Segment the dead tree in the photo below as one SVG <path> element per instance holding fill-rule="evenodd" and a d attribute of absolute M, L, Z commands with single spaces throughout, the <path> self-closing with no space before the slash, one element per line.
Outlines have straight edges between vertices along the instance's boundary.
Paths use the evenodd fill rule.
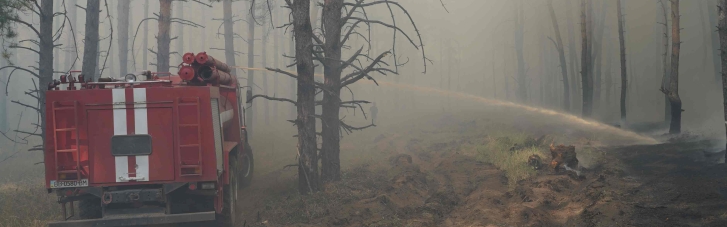
<path fill-rule="evenodd" d="M 150 65 L 155 65 L 157 68 L 157 72 L 169 72 L 170 64 L 170 54 L 175 54 L 182 55 L 177 51 L 171 53 L 170 48 L 171 40 L 179 38 L 177 37 L 172 38 L 170 35 L 171 23 L 177 23 L 181 26 L 191 26 L 197 28 L 201 27 L 204 28 L 204 26 L 182 18 L 175 18 L 171 17 L 171 4 L 173 0 L 160 0 L 160 13 L 154 13 L 155 17 L 147 17 L 139 21 L 132 40 L 132 61 L 134 64 L 134 69 L 136 69 L 136 62 L 134 50 L 137 35 L 142 24 L 144 25 L 143 52 L 144 50 L 143 58 L 145 70 L 148 63 L 146 60 L 147 57 L 146 50 L 156 55 L 156 63 L 150 63 Z M 152 50 L 147 48 L 148 22 L 150 20 L 156 20 L 158 23 L 158 33 L 156 37 L 157 41 L 157 51 Z M 210 7 L 212 6 L 201 2 L 194 1 L 206 6 Z M 148 7 L 145 7 L 145 14 L 148 14 Z M 177 46 L 181 49 L 183 47 L 180 42 Z"/>
<path fill-rule="evenodd" d="M 297 136 L 298 140 L 297 150 L 298 152 L 298 189 L 301 194 L 307 194 L 316 192 L 320 190 L 321 184 L 318 167 L 319 160 L 317 143 L 316 138 L 316 120 L 315 107 L 316 105 L 315 98 L 317 87 L 321 87 L 316 82 L 314 76 L 314 66 L 313 62 L 314 56 L 313 32 L 311 23 L 310 12 L 310 0 L 285 0 L 286 7 L 291 9 L 292 21 L 282 27 L 292 26 L 295 38 L 295 64 L 297 71 L 297 75 L 280 69 L 268 68 L 268 70 L 274 71 L 297 79 L 297 100 L 274 97 L 262 94 L 248 96 L 247 102 L 251 104 L 255 98 L 263 98 L 274 101 L 281 101 L 291 103 L 297 107 L 297 118 L 290 121 L 297 126 L 298 132 Z M 254 17 L 255 0 L 250 3 L 250 12 L 249 17 L 252 22 Z M 248 43 L 252 43 L 252 39 L 248 39 Z M 269 8 L 267 12 L 272 12 Z M 250 89 L 247 94 L 250 95 Z"/>
<path fill-rule="evenodd" d="M 4 2 L 0 3 L 1 8 L 4 10 L 8 9 L 12 12 L 27 11 L 40 18 L 39 25 L 37 25 L 21 18 L 15 13 L 5 13 L 0 16 L 5 24 L 0 23 L 0 28 L 3 32 L 2 37 L 4 42 L 8 38 L 14 38 L 14 31 L 5 29 L 11 29 L 10 24 L 26 26 L 39 39 L 26 39 L 11 43 L 8 48 L 27 51 L 37 54 L 39 58 L 36 65 L 21 66 L 12 64 L 0 67 L 0 71 L 5 70 L 10 70 L 5 83 L 5 94 L 8 94 L 9 83 L 12 77 L 15 72 L 24 72 L 30 74 L 35 87 L 24 93 L 38 101 L 35 103 L 23 103 L 13 99 L 11 102 L 32 110 L 37 113 L 38 118 L 33 131 L 24 131 L 16 130 L 14 131 L 25 136 L 21 139 L 27 144 L 27 138 L 32 136 L 37 137 L 44 141 L 44 133 L 46 124 L 45 119 L 45 97 L 46 89 L 43 88 L 53 82 L 53 50 L 56 45 L 55 43 L 62 34 L 68 20 L 66 6 L 63 12 L 53 12 L 53 0 L 41 0 L 34 2 L 25 2 L 21 4 L 2 5 L 9 2 Z M 63 23 L 54 34 L 53 27 L 53 17 L 60 16 L 64 18 Z M 29 42 L 38 46 L 37 50 L 35 48 L 17 45 L 22 42 Z M 29 150 L 44 150 L 44 142 L 38 145 L 34 146 Z M 5 132 L 0 132 L 5 137 L 16 143 L 20 142 L 7 136 Z M 35 84 L 36 78 L 39 84 Z"/>
<path fill-rule="evenodd" d="M 594 108 L 598 110 L 601 99 L 601 94 L 602 84 L 601 80 L 602 72 L 602 43 L 605 24 L 605 17 L 607 5 L 607 1 L 603 1 L 601 5 L 601 13 L 597 15 L 599 17 L 595 22 L 596 26 L 591 29 L 597 31 L 592 41 L 593 50 L 592 55 L 592 62 L 593 72 L 592 76 L 593 83 L 592 87 L 593 93 L 593 100 L 592 100 Z"/>
<path fill-rule="evenodd" d="M 664 23 L 659 23 L 663 25 L 663 37 L 662 41 L 664 46 L 663 48 L 662 63 L 663 71 L 661 85 L 661 89 L 668 87 L 670 83 L 669 72 L 668 58 L 669 58 L 668 52 L 669 46 L 669 38 L 668 15 L 668 8 L 666 4 L 663 0 L 659 1 L 662 9 L 663 19 Z M 671 109 L 668 95 L 664 93 L 665 107 L 664 122 L 668 124 L 671 120 Z"/>
<path fill-rule="evenodd" d="M 554 43 L 556 50 L 558 51 L 562 76 L 562 80 L 564 92 L 564 97 L 562 106 L 563 110 L 568 111 L 570 110 L 570 96 L 569 89 L 570 89 L 568 81 L 567 67 L 563 44 L 558 24 L 555 12 L 552 5 L 552 0 L 548 0 L 548 6 L 556 38 L 556 40 Z"/>
<path fill-rule="evenodd" d="M 572 0 L 567 0 L 566 13 L 566 25 L 568 33 L 569 48 L 570 73 L 572 76 L 570 85 L 571 85 L 570 89 L 572 96 L 571 95 L 572 103 L 572 111 L 576 110 L 578 102 L 578 95 L 575 95 L 580 92 L 578 84 L 578 73 L 579 67 L 578 62 L 578 58 L 576 46 L 576 40 L 574 30 L 575 25 L 572 20 L 573 14 L 571 11 L 572 5 Z"/>
<path fill-rule="evenodd" d="M 371 47 L 371 35 L 366 36 L 356 29 L 365 27 L 369 29 L 373 26 L 380 26 L 394 30 L 394 41 L 392 45 L 396 46 L 396 34 L 400 34 L 417 49 L 421 50 L 426 72 L 426 60 L 420 35 L 416 26 L 405 8 L 398 3 L 389 1 L 378 1 L 367 3 L 361 0 L 349 3 L 342 0 L 328 0 L 323 3 L 322 29 L 321 36 L 302 36 L 298 27 L 299 19 L 294 9 L 294 20 L 296 48 L 296 60 L 298 67 L 298 75 L 292 75 L 279 69 L 269 68 L 267 69 L 298 78 L 298 102 L 294 102 L 298 107 L 298 125 L 302 122 L 301 110 L 306 104 L 309 86 L 320 89 L 324 99 L 315 105 L 322 105 L 322 112 L 320 116 L 307 112 L 312 116 L 322 118 L 322 145 L 321 149 L 322 167 L 321 178 L 327 181 L 340 180 L 340 139 L 343 132 L 349 133 L 376 125 L 372 124 L 361 127 L 357 127 L 346 124 L 340 117 L 340 108 L 363 109 L 362 105 L 370 102 L 363 100 L 342 101 L 340 94 L 342 90 L 364 78 L 376 82 L 373 74 L 397 74 L 400 64 L 397 60 L 396 50 L 392 47 L 392 51 L 385 51 L 373 57 L 370 53 Z M 306 59 L 301 58 L 304 53 L 311 54 L 313 59 L 321 63 L 324 69 L 324 83 L 314 82 L 312 75 L 310 84 L 302 84 L 301 61 Z M 411 37 L 397 26 L 393 9 L 401 10 L 408 18 L 417 32 L 419 41 L 415 42 Z M 342 49 L 352 37 L 361 37 L 367 41 L 367 45 L 359 48 L 352 56 L 342 59 Z M 373 7 L 386 7 L 392 17 L 391 23 L 369 18 L 366 14 L 366 9 Z M 301 53 L 301 44 L 313 39 L 316 44 L 310 43 L 310 48 Z M 252 97 L 260 97 L 276 101 L 293 101 L 262 95 L 255 95 Z M 392 64 L 386 63 L 382 59 L 390 54 L 394 55 Z M 316 45 L 322 52 L 313 51 Z M 347 10 L 346 14 L 342 14 L 345 6 Z M 353 72 L 343 74 L 348 69 Z M 295 5 L 300 3 L 296 0 Z"/>
<path fill-rule="evenodd" d="M 96 82 L 100 75 L 97 75 L 99 46 L 100 39 L 99 34 L 99 24 L 100 20 L 99 16 L 100 12 L 100 0 L 88 0 L 86 8 L 85 35 L 84 51 L 82 69 L 82 74 Z"/>
<path fill-rule="evenodd" d="M 249 9 L 251 9 L 247 17 L 248 32 L 247 43 L 248 44 L 247 49 L 248 54 L 246 59 L 248 60 L 247 65 L 250 68 L 254 68 L 255 56 L 254 54 L 255 50 L 255 20 L 253 15 L 255 7 L 255 3 L 254 1 L 250 3 Z M 251 110 L 246 112 L 246 124 L 248 136 L 254 133 L 254 116 L 256 110 L 254 107 L 254 103 L 250 102 L 247 108 Z M 247 93 L 251 98 L 255 93 L 253 88 L 254 86 L 255 70 L 248 70 L 247 75 L 247 81 L 248 89 Z"/>
<path fill-rule="evenodd" d="M 346 124 L 339 115 L 341 108 L 359 108 L 366 116 L 361 104 L 370 103 L 364 100 L 356 100 L 354 96 L 350 101 L 342 101 L 340 91 L 364 78 L 376 82 L 372 74 L 398 74 L 398 67 L 403 63 L 397 62 L 396 43 L 397 34 L 403 35 L 405 39 L 418 50 L 421 50 L 424 67 L 426 73 L 426 59 L 420 35 L 412 18 L 403 6 L 398 3 L 389 1 L 378 1 L 366 3 L 362 0 L 357 0 L 351 3 L 340 0 L 329 0 L 324 2 L 322 20 L 324 36 L 319 38 L 314 36 L 316 43 L 323 46 L 323 55 L 316 54 L 315 58 L 320 60 L 324 67 L 324 76 L 322 108 L 322 145 L 321 149 L 322 167 L 322 178 L 324 182 L 340 180 L 340 141 L 342 132 L 350 133 L 355 130 L 361 130 L 376 125 L 372 124 L 361 127 L 356 127 Z M 385 51 L 376 55 L 370 55 L 369 51 L 363 53 L 364 47 L 359 48 L 352 56 L 343 59 L 342 50 L 352 36 L 363 37 L 367 40 L 370 48 L 371 36 L 366 37 L 356 29 L 360 26 L 380 26 L 393 30 L 393 43 L 390 51 Z M 398 27 L 393 9 L 399 10 L 407 16 L 408 20 L 413 26 L 419 39 L 416 43 L 409 35 Z M 392 19 L 391 23 L 369 18 L 366 14 L 366 9 L 372 7 L 386 7 Z M 391 66 L 382 59 L 392 53 L 393 64 Z M 342 72 L 350 68 L 354 71 L 343 76 Z M 341 13 L 345 6 L 348 10 L 346 14 Z M 363 65 L 362 62 L 369 60 L 368 65 Z"/>
<path fill-rule="evenodd" d="M 261 58 L 262 62 L 261 62 L 264 67 L 267 67 L 268 44 L 270 32 L 269 26 L 267 26 L 267 22 L 263 18 L 262 29 L 262 37 L 260 45 L 261 45 Z M 264 102 L 262 108 L 263 106 L 263 116 L 265 125 L 269 127 L 270 121 L 270 109 L 269 102 Z M 263 70 L 262 85 L 262 94 L 269 95 L 268 76 L 268 72 Z"/>
<path fill-rule="evenodd" d="M 270 32 L 272 33 L 274 50 L 273 54 L 274 60 L 273 58 L 274 63 L 273 64 L 275 68 L 279 68 L 279 60 L 280 50 L 279 46 L 284 43 L 279 41 L 283 38 L 282 37 L 279 32 L 280 29 L 274 29 Z M 278 96 L 278 88 L 279 84 L 278 75 L 280 74 L 275 73 L 273 79 L 273 94 Z M 273 117 L 272 115 L 273 121 L 277 120 L 278 115 L 278 106 L 276 101 L 273 105 L 273 111 L 272 109 Z M 273 14 L 275 21 L 283 21 L 280 16 L 282 15 L 281 10 L 274 10 Z"/>
<path fill-rule="evenodd" d="M 712 58 L 713 62 L 713 67 L 715 75 L 715 80 L 718 81 L 722 80 L 722 76 L 721 65 L 721 61 L 722 54 L 720 51 L 721 41 L 721 37 L 719 33 L 718 22 L 718 10 L 708 10 L 708 16 L 711 30 L 710 30 Z M 719 4 L 721 4 L 722 0 L 719 0 Z M 716 30 L 713 28 L 718 28 Z"/>
<path fill-rule="evenodd" d="M 525 25 L 524 16 L 524 8 L 522 0 L 512 1 L 516 3 L 514 16 L 515 18 L 515 24 L 514 35 L 515 49 L 517 58 L 518 84 L 518 96 L 519 100 L 523 103 L 527 101 L 527 76 L 525 72 L 524 51 L 524 23 Z"/>
<path fill-rule="evenodd" d="M 298 113 L 295 122 L 298 128 L 299 174 L 299 189 L 302 194 L 317 192 L 320 188 L 320 183 L 318 171 L 318 159 L 316 138 L 315 97 L 316 89 L 314 76 L 313 53 L 313 33 L 310 18 L 310 0 L 296 0 L 292 2 L 289 0 L 285 1 L 292 10 L 293 22 L 293 28 L 295 36 L 296 47 L 295 56 L 297 68 L 298 86 L 297 99 L 296 104 Z"/>
<path fill-rule="evenodd" d="M 236 65 L 234 42 L 233 22 L 232 15 L 232 0 L 223 0 L 223 15 L 224 37 L 225 55 L 226 63 L 229 65 Z M 236 70 L 231 70 L 231 74 L 236 77 Z"/>
<path fill-rule="evenodd" d="M 603 83 L 605 87 L 605 93 L 604 106 L 603 110 L 608 111 L 607 117 L 610 117 L 611 109 L 611 92 L 613 87 L 612 70 L 612 62 L 613 58 L 612 53 L 612 49 L 613 47 L 611 37 L 609 32 L 609 35 L 603 38 L 606 40 L 606 47 L 605 45 L 606 53 L 604 56 L 606 57 L 606 67 L 604 73 L 604 81 Z"/>
<path fill-rule="evenodd" d="M 566 28 L 568 28 L 568 57 L 570 60 L 570 69 L 571 79 L 570 88 L 572 96 L 571 98 L 571 102 L 573 110 L 571 111 L 576 111 L 578 104 L 578 100 L 580 97 L 580 90 L 578 84 L 578 71 L 580 67 L 578 64 L 578 53 L 576 47 L 576 37 L 574 31 L 573 32 L 575 26 L 573 23 L 573 13 L 571 9 L 574 6 L 571 4 L 573 0 L 567 0 L 565 9 L 566 11 Z"/>
<path fill-rule="evenodd" d="M 184 53 L 184 41 L 183 43 L 184 35 L 184 24 L 177 24 L 175 33 L 177 34 L 176 36 L 172 38 L 176 41 L 175 47 L 175 51 L 172 51 L 178 53 L 174 56 L 182 56 L 180 55 Z M 174 18 L 184 20 L 184 9 L 183 11 L 184 3 L 186 1 L 176 1 L 175 6 L 176 4 L 176 10 L 172 13 L 176 14 L 172 17 Z M 174 62 L 173 64 L 178 64 L 178 62 Z M 171 68 L 174 65 L 170 65 Z"/>
<path fill-rule="evenodd" d="M 160 4 L 160 11 L 158 17 L 158 30 L 157 39 L 156 64 L 157 72 L 169 72 L 170 64 L 170 45 L 171 39 L 170 35 L 171 19 L 171 12 L 172 0 L 159 0 Z"/>
<path fill-rule="evenodd" d="M 671 107 L 671 120 L 669 133 L 673 134 L 677 134 L 681 132 L 681 123 L 682 103 L 678 91 L 679 88 L 678 83 L 678 77 L 680 50 L 680 23 L 679 4 L 679 0 L 671 0 L 672 30 L 671 28 L 672 36 L 672 44 L 671 62 L 670 66 L 671 70 L 670 75 L 669 87 L 661 89 L 664 94 L 668 95 Z"/>
<path fill-rule="evenodd" d="M 78 56 L 76 52 L 76 44 L 74 40 L 74 36 L 72 35 L 70 30 L 67 30 L 66 43 L 64 48 L 65 52 L 64 63 L 64 67 L 61 69 L 68 70 L 75 70 L 72 68 L 65 68 L 67 67 L 71 67 Z M 76 27 L 77 17 L 77 13 L 76 0 L 68 0 L 66 6 L 67 11 L 68 9 L 69 27 Z"/>
<path fill-rule="evenodd" d="M 147 70 L 149 62 L 148 61 L 148 36 L 149 38 L 148 31 L 148 20 L 144 19 L 139 23 L 144 23 L 143 39 L 142 50 L 143 55 L 142 59 L 143 65 L 143 70 Z M 145 0 L 144 11 L 144 17 L 147 18 L 149 17 L 149 0 Z M 134 58 L 133 52 L 134 48 L 132 44 L 132 58 Z M 137 36 L 134 36 L 134 40 L 135 38 Z M 134 60 L 134 64 L 135 66 L 135 62 Z"/>
<path fill-rule="evenodd" d="M 592 109 L 592 90 L 590 90 L 590 79 L 589 75 L 591 71 L 590 66 L 590 44 L 588 26 L 589 22 L 587 21 L 586 0 L 581 0 L 581 25 L 582 47 L 581 59 L 582 59 L 581 65 L 582 65 L 581 75 L 582 89 L 582 117 L 590 117 Z"/>
<path fill-rule="evenodd" d="M 117 11 L 118 10 L 117 24 L 119 32 L 117 42 L 118 40 L 119 62 L 119 75 L 126 75 L 128 67 L 128 48 L 129 26 L 129 17 L 130 1 L 118 1 Z"/>
<path fill-rule="evenodd" d="M 721 59 L 720 63 L 721 67 L 721 76 L 722 82 L 723 96 L 724 100 L 727 100 L 727 0 L 719 0 L 718 11 L 718 26 L 717 28 L 718 30 L 720 46 L 719 47 Z M 725 121 L 726 123 L 727 121 L 727 102 L 723 102 Z M 727 129 L 727 123 L 725 125 Z"/>
<path fill-rule="evenodd" d="M 626 53 L 624 31 L 624 24 L 622 11 L 621 0 L 617 0 L 617 8 L 618 28 L 620 48 L 621 82 L 620 107 L 620 114 L 621 126 L 625 128 L 626 118 L 626 99 L 628 84 L 627 76 Z"/>
<path fill-rule="evenodd" d="M 702 1 L 701 1 L 697 3 L 699 8 L 700 16 L 701 34 L 703 34 L 702 47 L 704 51 L 704 53 L 702 63 L 702 67 L 701 65 L 702 70 L 706 70 L 707 69 L 707 65 L 709 54 L 709 39 L 707 34 L 711 34 L 708 30 L 708 24 L 707 26 L 708 21 L 706 18 L 704 10 L 704 5 Z"/>

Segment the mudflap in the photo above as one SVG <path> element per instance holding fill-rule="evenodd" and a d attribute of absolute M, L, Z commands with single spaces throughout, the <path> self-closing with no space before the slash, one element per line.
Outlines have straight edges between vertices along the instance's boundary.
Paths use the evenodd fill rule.
<path fill-rule="evenodd" d="M 74 220 L 48 223 L 48 227 L 101 227 L 130 226 L 145 225 L 168 224 L 211 221 L 216 219 L 215 211 L 210 211 L 208 212 L 203 212 L 179 214 L 149 213 L 151 214 L 120 215 L 116 215 L 99 219 L 79 220 Z"/>

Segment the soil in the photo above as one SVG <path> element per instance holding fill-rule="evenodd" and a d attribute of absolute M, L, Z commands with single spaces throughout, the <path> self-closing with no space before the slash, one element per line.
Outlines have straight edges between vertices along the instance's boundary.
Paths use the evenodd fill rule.
<path fill-rule="evenodd" d="M 381 134 L 370 139 L 375 143 L 377 159 L 345 169 L 341 182 L 326 184 L 322 192 L 305 196 L 298 195 L 295 189 L 296 182 L 294 170 L 282 170 L 256 176 L 252 186 L 245 190 L 246 201 L 242 212 L 248 226 L 522 226 L 727 226 L 727 165 L 709 162 L 715 156 L 706 153 L 713 145 L 707 141 L 674 141 L 664 144 L 609 147 L 599 147 L 589 151 L 577 150 L 579 161 L 588 165 L 580 168 L 578 173 L 567 171 L 557 173 L 542 167 L 535 177 L 518 182 L 514 188 L 508 187 L 508 180 L 503 171 L 490 164 L 478 161 L 474 152 L 465 149 L 468 145 L 477 143 L 479 136 L 464 136 L 447 142 L 427 143 L 420 139 L 410 139 L 394 134 Z M 543 162 L 550 163 L 549 156 Z"/>

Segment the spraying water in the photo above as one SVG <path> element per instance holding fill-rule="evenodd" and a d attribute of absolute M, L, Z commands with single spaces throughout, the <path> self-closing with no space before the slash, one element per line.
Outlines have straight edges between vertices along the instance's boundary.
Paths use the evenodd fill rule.
<path fill-rule="evenodd" d="M 459 92 L 448 91 L 435 88 L 418 86 L 396 83 L 380 81 L 376 81 L 380 85 L 404 89 L 426 93 L 430 93 L 462 99 L 470 100 L 490 105 L 501 106 L 516 108 L 545 115 L 557 117 L 581 125 L 612 133 L 618 135 L 638 140 L 646 144 L 656 144 L 659 142 L 656 139 L 630 131 L 615 127 L 595 121 L 584 119 L 574 115 L 544 108 L 534 107 L 507 101 L 486 98 Z M 267 71 L 267 69 L 257 68 L 251 68 L 235 66 L 232 68 L 237 68 L 246 70 Z M 359 82 L 373 84 L 373 81 L 362 80 Z M 316 74 L 316 76 L 323 76 L 320 74 Z M 288 72 L 294 74 L 296 72 Z"/>
<path fill-rule="evenodd" d="M 574 172 L 577 176 L 581 176 L 581 172 L 579 170 L 573 169 L 566 165 L 563 165 L 567 171 L 571 171 Z"/>

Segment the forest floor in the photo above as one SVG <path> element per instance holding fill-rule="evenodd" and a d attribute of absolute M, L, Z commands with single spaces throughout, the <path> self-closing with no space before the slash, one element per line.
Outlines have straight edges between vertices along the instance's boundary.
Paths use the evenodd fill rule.
<path fill-rule="evenodd" d="M 342 158 L 348 160 L 341 181 L 325 185 L 323 191 L 309 196 L 297 195 L 295 169 L 277 170 L 257 175 L 252 186 L 245 190 L 246 201 L 242 210 L 246 226 L 727 226 L 727 165 L 714 163 L 715 155 L 708 153 L 716 146 L 711 142 L 698 140 L 694 137 L 673 139 L 667 143 L 656 145 L 622 145 L 633 143 L 626 138 L 591 132 L 587 128 L 551 121 L 537 125 L 514 124 L 477 114 L 458 114 L 423 117 L 387 130 L 364 133 L 344 142 L 342 152 L 355 148 L 366 155 Z M 557 143 L 575 144 L 581 166 L 578 174 L 571 172 L 557 174 L 547 168 L 535 170 L 525 164 L 528 155 L 539 154 L 547 165 L 551 159 L 547 147 L 553 139 Z M 512 119 L 523 119 L 529 114 L 519 114 Z M 533 138 L 544 138 L 545 143 Z"/>
<path fill-rule="evenodd" d="M 269 126 L 268 130 L 259 130 L 252 138 L 255 155 L 255 175 L 252 186 L 243 190 L 241 210 L 246 226 L 594 226 L 727 226 L 727 165 L 713 163 L 716 155 L 709 152 L 722 145 L 692 137 L 676 138 L 667 143 L 652 145 L 635 145 L 641 141 L 610 131 L 606 132 L 558 118 L 500 108 L 492 108 L 485 111 L 477 110 L 457 111 L 452 113 L 432 112 L 416 115 L 387 116 L 377 123 L 378 127 L 347 135 L 342 142 L 343 177 L 341 181 L 324 185 L 323 191 L 302 197 L 297 191 L 296 168 L 282 168 L 295 162 L 293 127 L 289 125 Z M 0 226 L 43 226 L 47 221 L 59 219 L 60 210 L 53 195 L 45 193 L 42 184 L 42 165 L 30 166 L 40 158 L 39 154 L 26 154 L 0 166 Z M 526 165 L 527 156 L 538 154 L 546 164 L 550 161 L 548 146 L 551 142 L 575 145 L 580 165 L 579 172 L 555 173 L 547 168 L 536 170 Z"/>

